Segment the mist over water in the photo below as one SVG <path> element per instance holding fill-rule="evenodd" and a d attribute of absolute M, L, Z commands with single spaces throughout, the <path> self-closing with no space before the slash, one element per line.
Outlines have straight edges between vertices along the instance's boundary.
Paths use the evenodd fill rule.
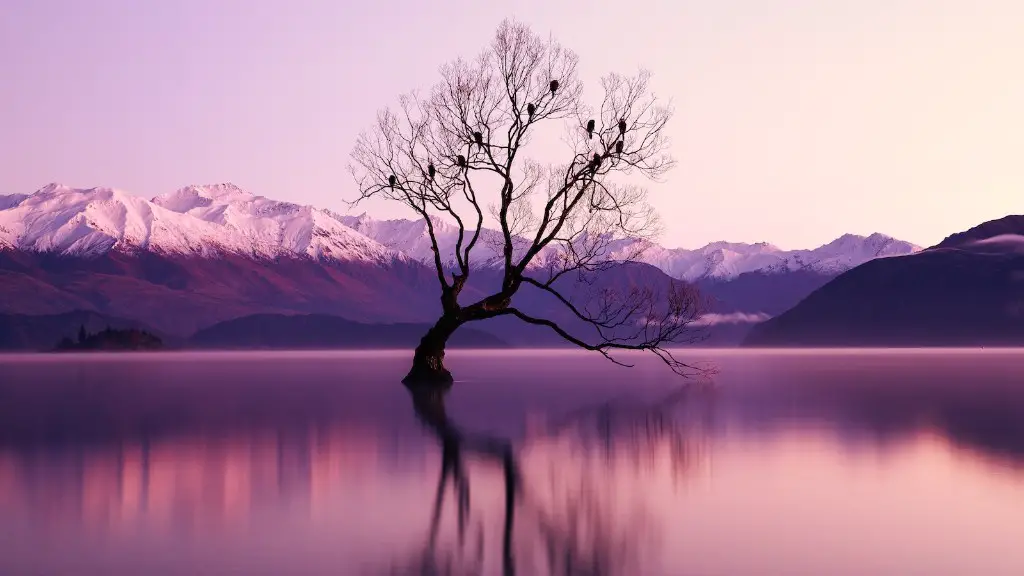
<path fill-rule="evenodd" d="M 242 353 L 0 356 L 0 574 L 92 575 L 281 574 L 550 574 L 703 575 L 1024 574 L 1020 519 L 1024 513 L 1024 351 L 692 351 L 683 356 L 713 363 L 720 371 L 711 384 L 680 381 L 655 360 L 637 356 L 635 369 L 619 368 L 590 355 L 566 352 L 451 352 L 449 364 L 459 381 L 448 393 L 413 393 L 398 383 L 410 361 L 406 353 Z"/>

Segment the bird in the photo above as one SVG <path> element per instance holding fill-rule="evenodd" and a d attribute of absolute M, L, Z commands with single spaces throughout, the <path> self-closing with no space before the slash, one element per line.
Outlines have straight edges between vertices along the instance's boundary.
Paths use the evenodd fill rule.
<path fill-rule="evenodd" d="M 436 172 L 435 167 L 432 163 L 428 163 L 428 174 L 430 178 L 430 179 L 434 179 L 435 175 Z"/>
<path fill-rule="evenodd" d="M 557 91 L 559 84 L 558 80 L 551 80 L 549 84 L 549 89 L 553 96 L 556 91 Z"/>
<path fill-rule="evenodd" d="M 483 145 L 483 136 L 481 132 L 476 130 L 473 134 L 474 139 L 477 144 L 481 146 Z"/>
<path fill-rule="evenodd" d="M 619 127 L 620 134 L 624 134 L 626 130 L 627 124 L 626 126 L 626 122 L 624 119 L 620 119 L 618 123 L 618 129 Z"/>
<path fill-rule="evenodd" d="M 461 155 L 457 155 L 457 165 L 461 168 L 467 167 L 466 166 L 466 160 L 465 156 Z"/>
<path fill-rule="evenodd" d="M 389 183 L 389 186 L 393 188 L 396 183 L 397 179 L 395 175 L 391 174 L 388 179 Z"/>
<path fill-rule="evenodd" d="M 536 106 L 532 103 L 528 103 L 527 106 L 527 110 L 528 116 L 532 118 L 532 117 L 535 113 L 536 109 Z"/>
<path fill-rule="evenodd" d="M 596 172 L 600 165 L 602 160 L 600 154 L 594 153 L 591 165 L 592 166 L 592 170 Z"/>
<path fill-rule="evenodd" d="M 623 150 L 623 141 L 619 139 L 616 143 L 615 147 L 616 153 L 621 154 Z"/>
<path fill-rule="evenodd" d="M 595 120 L 591 119 L 587 122 L 586 128 L 588 133 L 588 137 L 592 137 L 595 126 Z"/>

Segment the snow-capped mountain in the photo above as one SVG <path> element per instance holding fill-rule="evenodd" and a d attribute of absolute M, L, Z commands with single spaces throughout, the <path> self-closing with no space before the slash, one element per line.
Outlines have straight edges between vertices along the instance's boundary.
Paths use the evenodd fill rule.
<path fill-rule="evenodd" d="M 846 271 L 874 258 L 909 254 L 919 251 L 921 247 L 878 233 L 866 237 L 848 234 L 815 249 L 783 250 L 769 243 L 740 243 L 714 242 L 696 250 L 655 248 L 644 252 L 643 260 L 660 268 L 671 276 L 691 280 L 705 278 L 728 279 L 744 273 L 759 271 L 767 273 L 804 270 L 833 275 Z"/>
<path fill-rule="evenodd" d="M 0 210 L 5 210 L 18 204 L 23 200 L 28 197 L 28 195 L 20 194 L 14 194 L 12 195 L 0 195 Z"/>
<path fill-rule="evenodd" d="M 125 192 L 108 188 L 75 189 L 57 184 L 51 184 L 32 194 L 0 197 L 0 245 L 35 252 L 52 252 L 77 256 L 95 256 L 112 250 L 124 252 L 149 251 L 167 254 L 185 254 L 211 256 L 227 252 L 261 258 L 271 258 L 283 255 L 305 255 L 316 259 L 353 260 L 385 263 L 406 257 L 345 226 L 330 212 L 252 195 L 231 184 L 192 186 L 148 200 Z"/>
<path fill-rule="evenodd" d="M 877 233 L 866 237 L 847 234 L 826 245 L 810 250 L 783 250 L 769 243 L 743 243 L 715 242 L 694 250 L 679 248 L 665 248 L 657 244 L 639 240 L 620 240 L 610 246 L 609 256 L 614 260 L 640 253 L 641 260 L 660 269 L 670 276 L 690 281 L 707 278 L 728 279 L 747 272 L 776 272 L 808 270 L 831 275 L 843 272 L 874 258 L 915 253 L 921 247 Z M 341 216 L 340 220 L 352 228 L 390 248 L 403 252 L 413 258 L 428 263 L 432 262 L 433 256 L 425 221 L 419 220 L 376 220 L 363 213 L 359 216 Z M 491 266 L 497 262 L 496 242 L 502 238 L 497 231 L 484 229 L 472 260 L 482 266 Z M 436 219 L 434 229 L 443 259 L 452 260 L 459 228 Z M 537 260 L 543 261 L 543 252 Z"/>
<path fill-rule="evenodd" d="M 364 213 L 358 216 L 338 216 L 339 220 L 347 226 L 391 249 L 401 252 L 419 261 L 433 265 L 433 253 L 426 221 L 402 219 L 380 220 L 374 219 Z M 476 266 L 495 266 L 500 260 L 500 250 L 503 240 L 501 233 L 484 228 L 471 253 L 471 260 Z M 458 242 L 458 226 L 435 217 L 432 221 L 434 234 L 437 239 L 442 260 L 447 263 L 455 261 L 455 248 Z M 470 240 L 467 233 L 463 239 L 464 245 Z"/>
<path fill-rule="evenodd" d="M 85 311 L 137 321 L 165 333 L 185 336 L 218 322 L 255 314 L 329 314 L 361 322 L 429 322 L 435 320 L 439 303 L 426 222 L 414 220 L 376 220 L 368 216 L 342 216 L 329 211 L 255 196 L 229 184 L 188 187 L 150 199 L 107 188 L 79 189 L 53 184 L 34 193 L 0 196 L 0 314 L 58 314 Z M 611 243 L 609 255 L 615 260 L 643 249 L 642 259 L 653 266 L 620 267 L 603 278 L 611 287 L 666 281 L 665 275 L 692 280 L 709 300 L 716 346 L 738 343 L 753 323 L 784 312 L 839 273 L 873 258 L 915 252 L 918 247 L 878 234 L 867 237 L 847 235 L 814 250 L 785 251 L 771 245 L 716 242 L 696 250 L 672 249 L 648 242 L 621 240 Z M 474 266 L 497 266 L 501 235 L 485 228 L 473 255 Z M 459 229 L 452 224 L 437 219 L 433 223 L 444 261 L 451 261 Z M 499 275 L 493 270 L 475 275 L 467 289 L 468 299 L 481 298 Z M 502 326 L 500 336 L 517 345 L 538 345 L 540 335 Z M 541 315 L 552 313 L 547 299 L 518 294 L 516 304 Z M 49 254 L 61 254 L 76 258 L 54 260 Z"/>
<path fill-rule="evenodd" d="M 105 188 L 76 189 L 52 183 L 31 195 L 0 196 L 0 246 L 34 252 L 50 252 L 89 257 L 113 250 L 123 252 L 146 251 L 168 254 L 214 256 L 225 252 L 259 258 L 300 255 L 318 259 L 380 263 L 411 259 L 430 265 L 434 259 L 424 220 L 377 220 L 366 215 L 344 216 L 325 210 L 255 196 L 230 184 L 191 186 L 148 200 L 122 191 Z M 914 253 L 921 248 L 877 233 L 867 237 L 847 234 L 828 244 L 811 250 L 782 250 L 768 243 L 754 244 L 715 242 L 694 250 L 670 248 L 640 240 L 620 240 L 611 245 L 610 257 L 617 260 L 642 250 L 641 259 L 674 277 L 691 281 L 706 279 L 731 279 L 749 271 L 774 272 L 805 270 L 834 275 L 874 258 Z M 486 267 L 498 265 L 502 235 L 495 230 L 484 229 L 472 256 L 476 266 Z M 453 261 L 459 228 L 438 218 L 433 223 L 443 261 Z M 540 254 L 535 264 L 542 264 L 546 254 Z"/>

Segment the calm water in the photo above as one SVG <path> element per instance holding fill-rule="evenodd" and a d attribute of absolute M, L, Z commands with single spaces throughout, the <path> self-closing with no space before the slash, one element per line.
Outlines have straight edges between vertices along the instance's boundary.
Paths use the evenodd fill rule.
<path fill-rule="evenodd" d="M 634 370 L 614 367 L 590 356 L 566 353 L 452 353 L 450 363 L 460 381 L 446 396 L 415 396 L 398 383 L 408 362 L 404 354 L 307 353 L 25 357 L 0 358 L 0 575 L 227 575 L 498 574 L 751 575 L 1024 575 L 1024 352 L 754 353 L 701 351 L 693 354 L 719 366 L 713 386 L 682 387 L 657 364 L 642 361 Z"/>

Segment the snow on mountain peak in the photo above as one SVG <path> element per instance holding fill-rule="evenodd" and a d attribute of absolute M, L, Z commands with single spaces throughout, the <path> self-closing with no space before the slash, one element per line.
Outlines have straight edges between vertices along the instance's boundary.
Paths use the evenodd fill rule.
<path fill-rule="evenodd" d="M 425 220 L 376 220 L 365 213 L 353 217 L 255 195 L 229 183 L 186 187 L 150 200 L 109 188 L 76 189 L 53 182 L 30 195 L 0 196 L 0 247 L 78 255 L 96 255 L 111 250 L 129 251 L 148 250 L 157 252 L 211 256 L 226 252 L 270 258 L 287 254 L 322 259 L 387 263 L 397 259 L 414 259 L 430 265 L 434 257 Z M 914 253 L 921 248 L 876 232 L 867 237 L 846 234 L 814 250 L 783 250 L 765 241 L 753 244 L 716 241 L 697 249 L 667 248 L 642 239 L 619 239 L 610 244 L 608 258 L 623 259 L 641 253 L 640 259 L 677 278 L 688 280 L 732 278 L 747 272 L 773 273 L 805 269 L 834 275 L 874 258 Z M 484 228 L 474 250 L 473 266 L 484 267 L 500 265 L 501 233 Z M 441 218 L 431 218 L 444 262 L 453 262 L 459 228 Z M 541 253 L 533 264 L 541 266 L 549 254 Z"/>
<path fill-rule="evenodd" d="M 191 185 L 182 190 L 189 190 L 197 192 L 209 198 L 226 198 L 243 196 L 253 196 L 252 193 L 242 189 L 233 183 L 228 182 L 224 183 L 205 185 Z"/>
<path fill-rule="evenodd" d="M 710 243 L 699 249 L 666 248 L 643 239 L 621 239 L 611 243 L 609 259 L 622 259 L 640 253 L 640 260 L 659 268 L 667 274 L 676 278 L 692 281 L 706 278 L 727 279 L 749 272 L 775 273 L 805 269 L 828 274 L 839 273 L 876 257 L 906 254 L 918 251 L 919 247 L 876 233 L 868 237 L 846 234 L 828 244 L 812 250 L 783 250 L 766 241 L 751 244 L 720 241 Z M 342 221 L 347 225 L 391 248 L 401 251 L 425 263 L 432 263 L 433 255 L 425 224 L 423 220 L 375 220 L 364 214 L 357 216 L 341 216 Z M 477 267 L 496 266 L 500 261 L 494 246 L 502 240 L 499 231 L 484 229 L 473 260 Z M 453 260 L 458 229 L 455 225 L 435 222 L 435 232 L 444 262 Z M 542 253 L 535 264 L 541 265 L 546 255 Z"/>
<path fill-rule="evenodd" d="M 406 257 L 349 228 L 328 212 L 253 195 L 233 185 L 191 186 L 150 200 L 109 188 L 76 189 L 57 184 L 50 184 L 17 203 L 0 210 L 0 246 L 81 256 L 92 256 L 115 250 L 130 252 L 144 250 L 166 253 L 211 256 L 227 252 L 269 258 L 285 255 L 305 256 L 324 259 L 386 263 Z"/>
<path fill-rule="evenodd" d="M 224 204 L 233 203 L 243 203 L 255 199 L 254 195 L 230 183 L 209 185 L 193 185 L 185 187 L 170 193 L 158 196 L 152 199 L 153 203 L 180 213 L 185 213 L 195 208 L 206 207 L 216 203 Z"/>
<path fill-rule="evenodd" d="M 34 192 L 33 195 L 43 195 L 52 194 L 59 191 L 64 190 L 71 190 L 71 188 L 67 186 L 57 182 L 51 182 L 39 189 Z"/>
<path fill-rule="evenodd" d="M 20 202 L 29 197 L 29 195 L 23 194 L 13 194 L 11 195 L 0 195 L 0 210 L 5 210 L 17 206 Z"/>

